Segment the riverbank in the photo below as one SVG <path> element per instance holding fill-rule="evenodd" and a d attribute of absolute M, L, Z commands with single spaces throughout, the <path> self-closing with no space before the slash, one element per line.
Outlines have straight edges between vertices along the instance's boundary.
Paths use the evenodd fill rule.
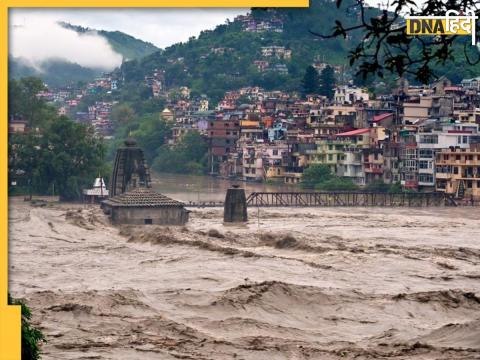
<path fill-rule="evenodd" d="M 477 208 L 426 208 L 420 209 L 352 208 L 290 208 L 258 209 L 249 212 L 249 223 L 241 226 L 223 226 L 221 208 L 192 209 L 191 220 L 185 227 L 112 227 L 97 207 L 56 203 L 35 207 L 17 197 L 10 200 L 10 289 L 14 297 L 24 297 L 32 308 L 35 322 L 47 335 L 43 359 L 369 359 L 472 359 L 480 357 L 480 271 L 480 214 Z"/>

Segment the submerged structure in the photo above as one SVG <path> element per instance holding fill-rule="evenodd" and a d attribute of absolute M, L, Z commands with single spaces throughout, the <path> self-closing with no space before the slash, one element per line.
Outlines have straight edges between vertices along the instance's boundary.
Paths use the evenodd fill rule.
<path fill-rule="evenodd" d="M 248 220 L 247 213 L 247 205 L 245 193 L 244 189 L 240 189 L 238 185 L 234 185 L 227 190 L 224 206 L 224 222 L 230 223 L 233 222 L 245 222 Z"/>
<path fill-rule="evenodd" d="M 137 144 L 135 140 L 131 138 L 127 138 L 124 143 L 124 146 L 117 149 L 112 175 L 110 182 L 110 196 L 115 196 L 137 187 L 150 187 L 150 172 L 147 164 L 145 160 L 143 151 Z"/>
<path fill-rule="evenodd" d="M 189 211 L 184 208 L 184 204 L 161 194 L 149 188 L 139 187 L 106 200 L 102 202 L 102 207 L 105 213 L 109 215 L 113 224 L 133 224 L 140 225 L 144 224 L 165 225 L 184 225 L 188 220 Z"/>
<path fill-rule="evenodd" d="M 84 199 L 86 202 L 90 202 L 92 203 L 100 201 L 108 197 L 109 193 L 109 191 L 106 187 L 104 180 L 102 177 L 97 177 L 99 178 L 96 178 L 92 188 L 90 189 L 84 189 L 83 192 Z"/>
<path fill-rule="evenodd" d="M 137 146 L 135 140 L 131 139 L 126 139 L 125 146 L 118 148 L 116 156 L 110 186 L 110 198 L 103 201 L 101 206 L 104 212 L 109 215 L 110 219 L 113 224 L 133 224 L 138 225 L 145 224 L 168 225 L 184 225 L 188 220 L 189 211 L 184 208 L 184 204 L 157 192 L 150 188 L 150 173 L 144 157 L 142 149 Z"/>

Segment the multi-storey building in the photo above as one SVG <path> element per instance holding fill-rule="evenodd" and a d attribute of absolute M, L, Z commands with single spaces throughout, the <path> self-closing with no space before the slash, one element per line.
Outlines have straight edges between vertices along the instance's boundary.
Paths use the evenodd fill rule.
<path fill-rule="evenodd" d="M 209 146 L 209 156 L 210 168 L 214 169 L 215 163 L 220 163 L 227 160 L 229 153 L 234 152 L 236 143 L 239 137 L 240 129 L 238 118 L 234 117 L 227 120 L 220 120 L 220 119 L 209 121 L 207 129 L 207 134 Z M 215 170 L 211 170 L 212 173 Z"/>
<path fill-rule="evenodd" d="M 455 195 L 455 197 L 462 199 L 464 198 L 473 201 L 480 201 L 480 144 L 473 144 L 465 149 L 460 148 L 444 149 L 436 154 L 436 183 L 435 190 Z"/>
<path fill-rule="evenodd" d="M 357 102 L 369 101 L 369 96 L 368 92 L 364 89 L 347 85 L 343 85 L 345 86 L 340 86 L 336 87 L 335 91 L 334 100 L 337 105 L 351 104 L 355 104 Z"/>
<path fill-rule="evenodd" d="M 286 142 L 281 141 L 277 141 L 273 143 L 256 143 L 244 144 L 242 148 L 242 175 L 245 180 L 258 181 L 275 178 L 283 178 L 285 174 L 285 170 L 288 164 L 288 146 Z"/>
<path fill-rule="evenodd" d="M 453 114 L 453 98 L 450 96 L 420 96 L 414 101 L 403 102 L 403 119 L 404 123 L 409 123 L 420 120 L 424 120 L 434 118 L 442 120 L 447 120 L 451 118 Z"/>
<path fill-rule="evenodd" d="M 436 153 L 442 149 L 451 148 L 468 148 L 472 142 L 472 138 L 478 136 L 478 124 L 462 123 L 443 124 L 439 126 L 435 123 L 434 128 L 426 129 L 422 129 L 417 132 L 416 136 L 418 163 L 418 188 L 433 190 L 435 187 L 435 163 Z"/>

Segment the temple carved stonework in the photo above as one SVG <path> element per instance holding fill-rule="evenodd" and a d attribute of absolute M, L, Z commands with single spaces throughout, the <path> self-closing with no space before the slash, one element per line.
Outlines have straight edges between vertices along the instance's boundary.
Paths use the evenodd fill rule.
<path fill-rule="evenodd" d="M 112 175 L 110 182 L 109 195 L 112 197 L 139 187 L 150 188 L 150 172 L 145 160 L 143 150 L 137 146 L 136 141 L 130 138 L 129 138 L 124 141 L 124 146 L 117 149 Z"/>

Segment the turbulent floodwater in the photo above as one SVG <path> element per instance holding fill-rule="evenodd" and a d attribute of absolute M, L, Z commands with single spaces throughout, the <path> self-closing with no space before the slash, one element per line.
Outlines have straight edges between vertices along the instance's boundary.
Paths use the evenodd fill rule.
<path fill-rule="evenodd" d="M 111 227 L 97 207 L 62 204 L 34 207 L 15 197 L 10 202 L 10 289 L 14 297 L 24 297 L 33 310 L 34 322 L 47 336 L 43 359 L 373 359 L 480 359 L 480 208 L 391 209 L 387 208 L 275 208 L 250 211 L 246 226 L 226 226 L 222 224 L 222 209 L 193 209 L 189 224 L 184 227 Z"/>
<path fill-rule="evenodd" d="M 301 191 L 300 188 L 283 184 L 270 185 L 265 183 L 248 182 L 227 180 L 206 176 L 184 175 L 174 174 L 152 173 L 152 188 L 157 191 L 184 202 L 208 202 L 212 201 L 219 202 L 224 202 L 226 190 L 233 184 L 239 185 L 248 194 L 255 191 L 259 192 L 266 191 Z"/>

